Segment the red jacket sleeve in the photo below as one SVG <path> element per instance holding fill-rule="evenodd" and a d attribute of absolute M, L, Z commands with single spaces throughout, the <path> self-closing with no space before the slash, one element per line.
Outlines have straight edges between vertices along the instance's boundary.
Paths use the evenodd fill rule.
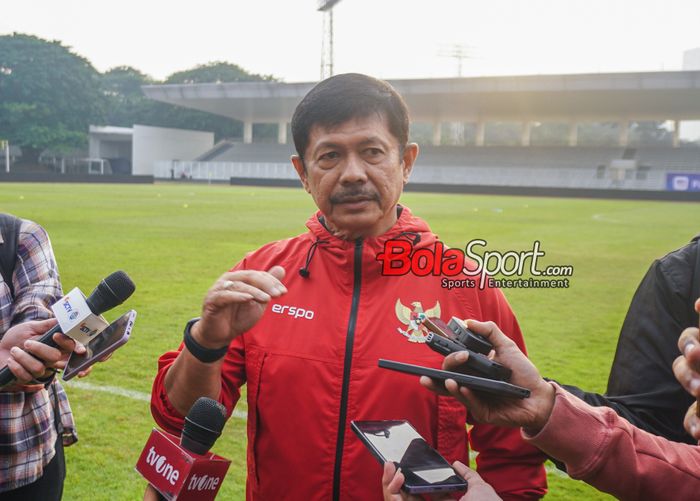
<path fill-rule="evenodd" d="M 184 346 L 182 343 L 178 350 L 167 352 L 158 359 L 158 371 L 153 384 L 151 399 L 151 412 L 157 424 L 164 430 L 175 435 L 180 435 L 184 422 L 184 418 L 172 405 L 168 399 L 164 384 L 165 376 Z M 243 336 L 239 336 L 231 343 L 222 368 L 222 385 L 218 400 L 226 407 L 228 416 L 230 416 L 240 396 L 239 387 L 245 383 L 245 353 Z"/>
<path fill-rule="evenodd" d="M 185 345 L 181 344 L 178 350 L 167 352 L 158 359 L 158 371 L 154 380 L 151 397 L 151 412 L 157 424 L 164 430 L 173 434 L 180 435 L 184 422 L 184 417 L 173 407 L 168 398 L 164 384 L 165 376 Z M 226 408 L 229 417 L 240 396 L 240 386 L 246 382 L 245 363 L 245 345 L 244 336 L 239 336 L 230 345 L 222 367 L 221 380 L 221 389 L 218 399 Z M 244 268 L 246 264 L 246 258 L 234 267 L 231 271 Z"/>
<path fill-rule="evenodd" d="M 583 480 L 591 485 L 620 499 L 696 499 L 700 490 L 700 447 L 671 441 L 648 433 L 634 426 L 607 407 L 592 407 L 555 385 L 557 390 L 554 407 L 549 420 L 543 429 L 534 437 L 526 437 L 529 442 L 537 446 L 552 456 L 565 462 L 571 477 Z"/>
<path fill-rule="evenodd" d="M 469 433 L 470 447 L 479 453 L 476 460 L 477 470 L 486 482 L 490 484 L 504 500 L 519 499 L 539 499 L 547 493 L 547 481 L 543 463 L 547 457 L 536 448 L 524 441 L 518 429 L 484 424 L 474 424 Z M 513 339 L 522 351 L 527 355 L 523 337 L 516 319 L 501 290 L 486 287 L 480 297 L 482 321 L 494 321 L 506 335 Z"/>

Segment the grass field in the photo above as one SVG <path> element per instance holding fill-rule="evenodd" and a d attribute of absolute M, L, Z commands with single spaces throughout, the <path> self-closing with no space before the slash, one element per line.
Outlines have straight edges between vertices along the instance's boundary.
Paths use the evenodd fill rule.
<path fill-rule="evenodd" d="M 203 295 L 214 279 L 248 252 L 267 242 L 300 233 L 315 206 L 302 189 L 240 188 L 221 186 L 158 184 L 136 185 L 0 184 L 0 210 L 38 221 L 50 232 L 65 289 L 77 286 L 88 293 L 100 279 L 116 269 L 125 269 L 137 284 L 137 291 L 129 302 L 106 315 L 110 321 L 131 307 L 139 312 L 132 340 L 83 382 L 67 386 L 79 428 L 80 442 L 67 450 L 66 500 L 132 500 L 141 497 L 145 484 L 133 468 L 153 424 L 147 401 L 159 354 L 179 346 L 183 324 L 198 313 Z M 700 230 L 700 204 L 458 195 L 406 194 L 402 200 L 417 215 L 425 218 L 444 242 L 460 248 L 473 238 L 487 239 L 490 249 L 529 250 L 537 239 L 546 253 L 541 264 L 574 265 L 570 289 L 505 291 L 521 323 L 532 359 L 544 375 L 594 391 L 604 391 L 619 329 L 634 290 L 652 260 L 684 244 Z M 243 500 L 245 479 L 245 421 L 234 416 L 214 450 L 233 461 L 219 498 Z M 550 499 L 603 499 L 607 498 L 581 483 L 550 473 Z M 107 386 L 130 390 L 125 396 L 97 390 Z"/>

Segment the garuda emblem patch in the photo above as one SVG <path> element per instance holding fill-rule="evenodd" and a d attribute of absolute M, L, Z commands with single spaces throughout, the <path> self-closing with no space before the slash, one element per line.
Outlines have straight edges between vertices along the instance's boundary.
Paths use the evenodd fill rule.
<path fill-rule="evenodd" d="M 427 317 L 440 317 L 441 311 L 439 301 L 431 308 L 424 312 L 421 302 L 417 301 L 411 303 L 412 309 L 402 304 L 400 299 L 397 299 L 395 306 L 396 315 L 399 321 L 405 325 L 405 328 L 397 328 L 398 332 L 404 336 L 411 342 L 415 342 L 424 343 L 426 337 L 429 332 L 426 327 L 422 325 L 423 319 Z"/>

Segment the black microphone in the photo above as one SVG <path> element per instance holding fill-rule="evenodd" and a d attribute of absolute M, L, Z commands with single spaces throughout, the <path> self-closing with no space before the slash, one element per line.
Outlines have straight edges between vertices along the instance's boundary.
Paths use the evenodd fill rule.
<path fill-rule="evenodd" d="M 215 400 L 208 397 L 200 397 L 191 407 L 185 419 L 180 443 L 180 447 L 185 450 L 200 455 L 206 455 L 221 434 L 226 421 L 226 410 L 224 406 Z M 160 501 L 165 501 L 166 497 L 156 490 L 153 485 L 149 484 L 144 499 L 156 499 Z"/>
<path fill-rule="evenodd" d="M 125 272 L 120 270 L 111 274 L 101 281 L 86 300 L 87 305 L 93 314 L 97 316 L 121 304 L 132 295 L 135 290 L 135 286 L 133 282 Z M 62 332 L 59 324 L 57 324 L 35 341 L 56 348 L 59 347 L 53 339 L 55 333 Z M 0 370 L 0 387 L 10 384 L 16 379 L 14 375 L 7 366 Z"/>
<path fill-rule="evenodd" d="M 184 449 L 197 454 L 202 455 L 207 453 L 221 434 L 226 421 L 226 410 L 224 406 L 215 400 L 207 397 L 200 397 L 192 406 L 185 419 L 180 445 Z"/>

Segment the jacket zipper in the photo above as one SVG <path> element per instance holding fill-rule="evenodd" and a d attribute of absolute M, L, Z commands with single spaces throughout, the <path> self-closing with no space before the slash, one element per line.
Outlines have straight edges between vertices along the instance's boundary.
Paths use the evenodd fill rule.
<path fill-rule="evenodd" d="M 355 329 L 359 304 L 360 296 L 362 265 L 362 239 L 355 240 L 354 255 L 354 271 L 353 290 L 350 314 L 346 337 L 343 376 L 340 407 L 337 438 L 336 445 L 336 454 L 333 481 L 333 500 L 338 501 L 340 497 L 340 481 L 342 466 L 342 459 L 344 444 L 344 437 L 346 425 L 347 404 Z"/>

